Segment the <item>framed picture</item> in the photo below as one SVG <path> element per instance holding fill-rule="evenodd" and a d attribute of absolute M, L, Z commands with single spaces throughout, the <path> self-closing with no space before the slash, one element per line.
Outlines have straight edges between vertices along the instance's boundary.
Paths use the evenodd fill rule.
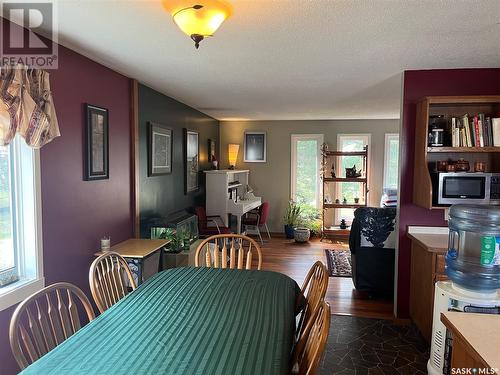
<path fill-rule="evenodd" d="M 245 132 L 244 139 L 244 162 L 266 162 L 266 132 Z"/>
<path fill-rule="evenodd" d="M 155 176 L 164 175 L 172 173 L 172 140 L 173 132 L 171 128 L 161 124 L 150 122 L 148 124 L 148 176 Z"/>
<path fill-rule="evenodd" d="M 216 158 L 216 141 L 212 139 L 208 139 L 208 161 L 211 162 Z"/>
<path fill-rule="evenodd" d="M 85 146 L 84 169 L 84 180 L 88 181 L 92 180 L 109 179 L 109 136 L 108 111 L 109 110 L 85 103 Z"/>
<path fill-rule="evenodd" d="M 198 132 L 191 131 L 187 129 L 184 129 L 184 162 L 185 190 L 185 194 L 198 190 L 199 186 L 198 178 L 199 166 L 199 136 Z"/>

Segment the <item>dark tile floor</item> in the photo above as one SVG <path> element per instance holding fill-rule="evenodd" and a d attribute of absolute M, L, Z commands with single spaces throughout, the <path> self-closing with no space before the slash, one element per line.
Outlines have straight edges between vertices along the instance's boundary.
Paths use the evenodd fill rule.
<path fill-rule="evenodd" d="M 318 375 L 330 375 L 335 374 L 350 375 L 365 374 L 374 375 L 395 374 L 408 375 L 427 374 L 426 365 L 429 355 L 428 345 L 413 326 L 394 325 L 391 320 L 385 320 L 332 315 L 329 337 Z"/>

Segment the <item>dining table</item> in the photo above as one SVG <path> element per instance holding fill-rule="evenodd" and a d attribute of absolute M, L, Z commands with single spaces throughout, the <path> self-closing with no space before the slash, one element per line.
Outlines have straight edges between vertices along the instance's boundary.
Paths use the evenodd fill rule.
<path fill-rule="evenodd" d="M 51 351 L 26 368 L 21 374 L 107 374 L 228 374 L 251 374 L 268 375 L 289 373 L 290 356 L 294 341 L 297 301 L 301 299 L 300 289 L 294 280 L 283 274 L 271 271 L 224 269 L 201 267 L 182 267 L 162 271 L 147 281 Z"/>

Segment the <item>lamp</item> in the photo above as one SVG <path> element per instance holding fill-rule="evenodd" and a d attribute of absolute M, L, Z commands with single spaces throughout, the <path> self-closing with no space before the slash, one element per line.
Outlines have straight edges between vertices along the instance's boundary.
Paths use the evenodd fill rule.
<path fill-rule="evenodd" d="M 239 144 L 229 144 L 228 147 L 228 157 L 230 166 L 229 169 L 235 169 L 239 148 L 240 147 Z"/>
<path fill-rule="evenodd" d="M 163 5 L 171 14 L 178 27 L 195 42 L 195 48 L 199 49 L 199 44 L 206 36 L 212 36 L 222 23 L 226 19 L 232 14 L 232 9 L 231 5 L 222 0 L 164 0 Z"/>

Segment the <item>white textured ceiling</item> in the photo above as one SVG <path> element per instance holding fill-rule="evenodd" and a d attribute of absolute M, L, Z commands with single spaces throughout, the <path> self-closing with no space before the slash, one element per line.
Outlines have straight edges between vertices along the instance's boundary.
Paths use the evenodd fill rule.
<path fill-rule="evenodd" d="M 213 37 L 202 42 L 199 50 L 195 49 L 191 40 L 178 29 L 159 1 L 77 1 L 61 0 L 57 2 L 60 43 L 218 119 L 333 119 L 398 118 L 400 109 L 401 74 L 402 70 L 471 67 L 500 67 L 500 0 L 346 0 L 274 0 L 232 1 L 234 12 Z"/>

